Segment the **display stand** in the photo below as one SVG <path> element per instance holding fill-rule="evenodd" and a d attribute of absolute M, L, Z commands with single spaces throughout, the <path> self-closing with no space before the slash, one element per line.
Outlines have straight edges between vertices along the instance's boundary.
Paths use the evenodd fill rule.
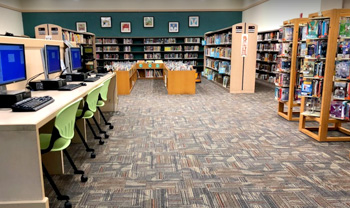
<path fill-rule="evenodd" d="M 297 81 L 297 75 L 300 74 L 300 70 L 297 66 L 297 62 L 298 56 L 298 45 L 299 41 L 305 41 L 303 40 L 299 40 L 299 29 L 300 24 L 304 24 L 308 22 L 308 18 L 299 18 L 285 21 L 284 20 L 283 27 L 293 27 L 293 39 L 291 40 L 292 45 L 292 49 L 289 55 L 283 55 L 278 58 L 286 58 L 290 60 L 291 62 L 290 72 L 283 71 L 279 66 L 277 69 L 278 73 L 289 73 L 289 96 L 288 101 L 278 100 L 278 115 L 279 115 L 287 120 L 292 121 L 298 121 L 300 112 L 295 110 L 296 107 L 300 107 L 300 103 L 295 102 L 295 92 L 298 87 L 296 83 Z M 282 43 L 286 41 L 282 39 Z M 281 88 L 286 87 L 282 85 Z M 288 109 L 285 111 L 285 107 Z"/>
<path fill-rule="evenodd" d="M 314 13 L 309 15 L 309 20 L 321 20 L 330 19 L 329 30 L 327 45 L 327 55 L 325 59 L 325 71 L 323 81 L 323 87 L 321 101 L 321 108 L 319 113 L 312 113 L 305 112 L 305 101 L 306 97 L 302 97 L 301 106 L 301 113 L 299 121 L 299 130 L 303 133 L 309 136 L 318 141 L 324 142 L 325 141 L 350 141 L 350 131 L 342 126 L 342 122 L 349 122 L 336 119 L 330 118 L 330 104 L 332 99 L 333 83 L 333 77 L 335 70 L 335 59 L 337 51 L 337 44 L 339 33 L 339 23 L 341 17 L 350 17 L 350 9 L 335 9 L 331 10 L 325 11 L 318 13 Z M 306 127 L 306 119 L 308 119 L 317 122 L 320 126 L 312 127 Z M 344 136 L 333 136 L 329 135 L 329 131 L 338 131 L 346 135 Z"/>

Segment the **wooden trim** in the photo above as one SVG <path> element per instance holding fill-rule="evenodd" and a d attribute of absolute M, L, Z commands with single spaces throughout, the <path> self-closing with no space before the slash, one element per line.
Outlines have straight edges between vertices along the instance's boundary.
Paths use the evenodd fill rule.
<path fill-rule="evenodd" d="M 22 11 L 21 9 L 10 6 L 0 3 L 0 7 L 11 10 L 19 12 L 23 12 Z"/>
<path fill-rule="evenodd" d="M 268 2 L 270 0 L 261 0 L 253 4 L 251 4 L 251 5 L 244 8 L 243 9 L 242 11 L 245 11 L 249 9 L 257 6 L 264 3 Z"/>

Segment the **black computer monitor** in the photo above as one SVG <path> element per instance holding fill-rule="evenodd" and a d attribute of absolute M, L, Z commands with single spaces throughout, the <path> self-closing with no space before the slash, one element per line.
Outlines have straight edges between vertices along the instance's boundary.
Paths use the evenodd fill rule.
<path fill-rule="evenodd" d="M 81 54 L 81 49 L 79 48 L 70 48 L 71 60 L 71 62 L 72 72 L 76 72 L 81 69 L 82 69 Z"/>
<path fill-rule="evenodd" d="M 58 72 L 61 70 L 60 59 L 60 46 L 52 45 L 45 45 L 45 50 L 47 65 L 48 74 L 50 74 Z"/>
<path fill-rule="evenodd" d="M 21 81 L 26 80 L 26 72 L 25 55 L 25 51 L 24 53 L 25 48 L 23 44 L 8 44 L 0 43 L 0 91 L 6 92 L 6 84 L 17 82 Z"/>

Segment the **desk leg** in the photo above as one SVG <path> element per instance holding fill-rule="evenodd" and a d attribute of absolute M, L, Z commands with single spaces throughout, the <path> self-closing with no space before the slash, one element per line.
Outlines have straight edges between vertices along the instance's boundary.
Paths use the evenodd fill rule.
<path fill-rule="evenodd" d="M 1 166 L 0 175 L 0 207 L 3 208 L 8 207 L 25 208 L 49 208 L 48 199 L 45 195 L 43 183 L 43 179 L 40 148 L 39 142 L 39 135 L 38 130 L 34 127 L 25 127 L 21 129 L 6 130 L 0 129 L 0 168 Z"/>

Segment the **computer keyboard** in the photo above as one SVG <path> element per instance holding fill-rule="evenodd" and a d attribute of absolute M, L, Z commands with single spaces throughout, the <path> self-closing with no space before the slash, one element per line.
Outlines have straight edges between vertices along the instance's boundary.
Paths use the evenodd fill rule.
<path fill-rule="evenodd" d="M 100 77 L 95 76 L 97 77 L 92 77 L 85 79 L 84 78 L 84 82 L 93 82 L 97 81 Z"/>
<path fill-rule="evenodd" d="M 102 77 L 108 74 L 109 73 L 98 73 L 97 72 L 96 77 Z"/>
<path fill-rule="evenodd" d="M 54 102 L 54 99 L 50 96 L 44 96 L 42 97 L 34 97 L 28 98 L 18 102 L 13 105 L 12 106 L 12 111 L 15 112 L 27 112 L 36 111 L 48 105 L 53 102 Z"/>
<path fill-rule="evenodd" d="M 73 90 L 82 86 L 81 84 L 68 84 L 70 85 L 66 85 L 57 89 L 60 91 L 69 91 Z"/>

